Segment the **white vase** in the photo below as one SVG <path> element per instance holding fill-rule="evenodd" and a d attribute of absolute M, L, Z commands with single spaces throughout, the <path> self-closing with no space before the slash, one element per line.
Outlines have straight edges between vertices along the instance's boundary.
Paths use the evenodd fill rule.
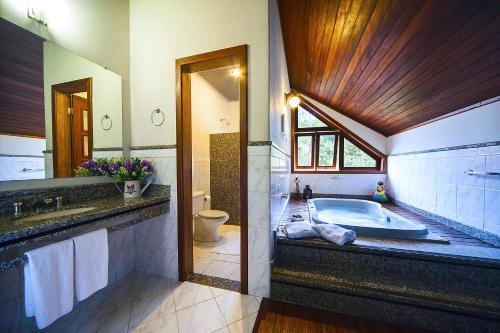
<path fill-rule="evenodd" d="M 124 198 L 136 198 L 141 197 L 141 185 L 139 180 L 136 180 L 132 181 L 125 181 L 123 195 Z"/>

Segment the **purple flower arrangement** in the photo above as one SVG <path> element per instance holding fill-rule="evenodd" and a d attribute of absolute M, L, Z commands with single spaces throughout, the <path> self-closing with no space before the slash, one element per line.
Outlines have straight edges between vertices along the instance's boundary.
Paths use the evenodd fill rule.
<path fill-rule="evenodd" d="M 97 159 L 84 162 L 82 164 L 76 171 L 76 176 L 107 176 L 115 178 L 120 181 L 144 180 L 153 173 L 154 168 L 151 162 L 146 160 L 142 160 L 137 158 L 131 159 L 124 159 L 116 160 L 105 158 L 97 158 Z"/>

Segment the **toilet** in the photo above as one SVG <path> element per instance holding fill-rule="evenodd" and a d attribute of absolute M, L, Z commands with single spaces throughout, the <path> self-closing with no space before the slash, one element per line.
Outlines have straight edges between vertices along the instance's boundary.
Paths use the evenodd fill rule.
<path fill-rule="evenodd" d="M 194 240 L 201 241 L 218 241 L 221 237 L 218 232 L 220 226 L 226 222 L 229 218 L 229 216 L 227 212 L 219 210 L 210 210 L 210 202 L 211 198 L 202 191 L 193 191 L 193 227 L 194 231 L 193 236 Z"/>

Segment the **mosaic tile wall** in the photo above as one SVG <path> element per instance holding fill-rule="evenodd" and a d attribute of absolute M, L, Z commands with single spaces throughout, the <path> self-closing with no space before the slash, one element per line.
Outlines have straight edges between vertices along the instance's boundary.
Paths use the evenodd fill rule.
<path fill-rule="evenodd" d="M 229 215 L 229 219 L 226 224 L 240 225 L 240 183 L 239 179 L 240 173 L 240 166 L 239 162 L 240 150 L 240 138 L 239 133 L 221 133 L 219 134 L 210 134 L 210 183 L 211 209 L 226 211 Z"/>

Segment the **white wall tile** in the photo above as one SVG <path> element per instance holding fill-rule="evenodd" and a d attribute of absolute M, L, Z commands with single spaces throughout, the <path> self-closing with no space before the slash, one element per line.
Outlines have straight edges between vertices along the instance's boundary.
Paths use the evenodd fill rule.
<path fill-rule="evenodd" d="M 248 155 L 248 191 L 265 192 L 270 192 L 270 159 L 269 155 L 265 156 L 259 155 Z"/>
<path fill-rule="evenodd" d="M 487 189 L 485 192 L 485 205 L 484 228 L 485 230 L 496 234 L 500 235 L 500 191 Z"/>
<path fill-rule="evenodd" d="M 457 164 L 458 164 L 457 171 L 457 185 L 469 186 L 478 187 L 484 187 L 484 177 L 482 176 L 474 175 L 470 176 L 464 173 L 464 171 L 471 169 L 475 172 L 485 173 L 485 156 L 459 156 Z"/>
<path fill-rule="evenodd" d="M 486 164 L 485 171 L 488 172 L 500 172 L 500 155 L 492 155 L 490 156 L 486 156 Z M 492 189 L 500 190 L 500 176 L 486 176 L 485 183 L 485 188 Z"/>
<path fill-rule="evenodd" d="M 458 186 L 457 193 L 457 218 L 459 222 L 478 228 L 483 229 L 484 200 L 484 189 L 482 188 L 463 186 Z"/>
<path fill-rule="evenodd" d="M 444 158 L 437 158 L 437 182 L 449 184 L 455 184 L 457 179 L 456 180 L 457 166 L 457 157 L 446 157 Z"/>
<path fill-rule="evenodd" d="M 456 221 L 457 203 L 456 201 L 457 193 L 456 185 L 453 184 L 437 183 L 436 194 L 436 214 Z"/>

